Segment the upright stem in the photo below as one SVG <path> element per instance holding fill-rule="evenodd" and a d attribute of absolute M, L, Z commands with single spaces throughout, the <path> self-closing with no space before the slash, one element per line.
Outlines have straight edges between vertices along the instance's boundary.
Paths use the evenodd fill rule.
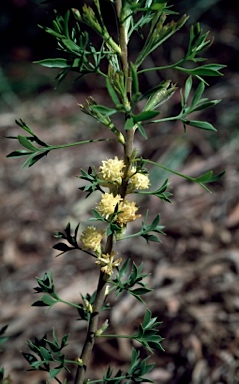
<path fill-rule="evenodd" d="M 93 312 L 90 319 L 86 338 L 80 358 L 82 361 L 82 365 L 78 367 L 75 379 L 74 384 L 83 384 L 87 367 L 95 341 L 95 334 L 98 328 L 99 316 L 104 300 L 107 280 L 104 273 L 100 272 L 96 294 L 96 297 L 93 306 Z M 122 67 L 124 74 L 126 83 L 127 97 L 129 110 L 130 110 L 131 90 L 131 82 L 129 74 L 128 54 L 127 39 L 127 32 L 125 26 L 125 17 L 122 13 L 122 0 L 116 0 L 116 6 L 120 29 L 120 42 Z M 119 192 L 123 198 L 125 197 L 127 188 L 127 176 L 130 165 L 133 147 L 134 130 L 128 130 L 126 133 L 126 141 L 124 147 L 124 160 L 126 165 L 122 185 Z M 105 253 L 112 253 L 114 240 L 113 235 L 108 236 L 104 254 Z M 127 115 L 125 117 L 127 120 Z"/>
<path fill-rule="evenodd" d="M 93 312 L 91 315 L 86 338 L 80 358 L 83 364 L 78 367 L 75 378 L 74 384 L 83 384 L 87 367 L 95 341 L 95 334 L 98 329 L 98 325 L 100 312 L 105 298 L 105 293 L 107 280 L 105 277 L 107 276 L 102 272 L 100 272 L 96 294 L 95 300 L 93 306 Z M 113 246 L 113 235 L 108 236 L 104 254 L 105 253 L 111 253 Z"/>
<path fill-rule="evenodd" d="M 127 15 L 124 14 L 124 10 L 122 10 L 122 0 L 116 0 L 116 6 L 117 14 L 120 26 L 120 36 L 121 58 L 123 70 L 126 82 L 127 96 L 129 103 L 130 108 L 131 92 L 131 79 L 129 75 L 128 49 L 127 39 L 128 41 L 127 32 L 125 26 L 125 22 Z M 135 130 L 131 129 L 126 131 L 126 139 L 124 147 L 124 161 L 126 165 L 120 193 L 122 197 L 125 197 L 127 186 L 127 176 L 130 165 L 133 148 L 134 131 Z M 126 120 L 128 116 L 126 114 L 125 118 Z"/>

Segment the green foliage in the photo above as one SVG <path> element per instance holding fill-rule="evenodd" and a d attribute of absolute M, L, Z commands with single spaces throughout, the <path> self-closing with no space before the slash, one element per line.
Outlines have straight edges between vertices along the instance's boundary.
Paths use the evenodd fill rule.
<path fill-rule="evenodd" d="M 142 382 L 147 383 L 151 383 L 155 382 L 144 376 L 153 369 L 155 364 L 147 364 L 148 357 L 144 359 L 140 359 L 140 352 L 133 348 L 132 349 L 132 354 L 130 366 L 127 372 L 123 374 L 122 370 L 118 370 L 118 371 L 113 377 L 113 370 L 109 367 L 106 373 L 103 377 L 102 383 L 107 384 L 105 383 L 121 384 L 123 379 L 125 384 L 129 384 L 133 382 L 138 383 Z M 92 383 L 101 382 L 97 380 L 92 382 Z"/>
<path fill-rule="evenodd" d="M 61 242 L 54 245 L 53 248 L 60 251 L 62 252 L 57 256 L 63 255 L 62 254 L 71 250 L 78 249 L 82 250 L 81 249 L 81 248 L 78 244 L 77 240 L 77 236 L 80 224 L 77 225 L 74 231 L 74 235 L 72 237 L 71 232 L 71 227 L 70 223 L 68 223 L 64 231 L 66 233 L 59 232 L 55 232 L 54 237 L 58 238 L 59 239 L 63 239 L 67 241 L 70 245 L 69 247 L 66 243 Z"/>
<path fill-rule="evenodd" d="M 29 166 L 30 167 L 42 158 L 48 154 L 51 150 L 65 148 L 83 144 L 88 144 L 93 142 L 108 141 L 109 139 L 86 140 L 84 141 L 64 144 L 55 146 L 47 144 L 40 139 L 33 132 L 21 119 L 18 122 L 16 119 L 16 124 L 26 131 L 31 136 L 22 136 L 22 135 L 6 137 L 12 139 L 17 139 L 19 142 L 25 149 L 18 150 L 14 151 L 7 155 L 8 158 L 16 158 L 28 156 L 28 158 L 21 167 Z M 40 146 L 37 147 L 31 143 L 35 143 Z"/>
<path fill-rule="evenodd" d="M 160 242 L 160 239 L 155 235 L 150 232 L 153 232 L 165 235 L 163 234 L 166 234 L 161 230 L 165 227 L 164 226 L 160 226 L 158 225 L 160 220 L 160 215 L 158 214 L 155 218 L 151 224 L 146 224 L 146 223 L 148 216 L 148 210 L 145 215 L 144 221 L 142 223 L 142 227 L 140 231 L 131 235 L 125 236 L 120 239 L 122 240 L 139 236 L 143 237 L 147 242 L 148 244 L 151 240 L 151 242 Z"/>
<path fill-rule="evenodd" d="M 161 186 L 157 190 L 153 191 L 137 191 L 138 194 L 149 195 L 155 196 L 162 200 L 167 202 L 172 203 L 172 202 L 169 197 L 173 195 L 169 192 L 167 190 L 169 187 L 169 181 L 170 180 L 166 179 Z"/>
<path fill-rule="evenodd" d="M 157 317 L 152 318 L 152 314 L 150 310 L 148 309 L 147 309 L 144 317 L 143 322 L 140 326 L 138 331 L 136 335 L 133 336 L 133 339 L 137 340 L 139 342 L 143 345 L 152 353 L 152 349 L 160 350 L 164 350 L 160 342 L 164 339 L 159 335 L 158 328 L 160 326 L 161 322 L 157 322 Z"/>
<path fill-rule="evenodd" d="M 32 370 L 37 370 L 49 372 L 50 379 L 55 378 L 58 383 L 62 383 L 56 376 L 63 370 L 67 370 L 65 371 L 70 372 L 67 365 L 72 364 L 76 364 L 76 362 L 72 361 L 66 359 L 66 356 L 62 353 L 62 349 L 67 346 L 68 335 L 66 335 L 60 340 L 57 339 L 56 334 L 54 328 L 52 334 L 54 340 L 48 340 L 46 335 L 41 339 L 37 339 L 36 337 L 34 341 L 28 341 L 28 345 L 30 349 L 33 353 L 23 353 L 24 357 L 30 365 Z"/>
<path fill-rule="evenodd" d="M 78 188 L 81 190 L 85 192 L 87 192 L 87 194 L 86 198 L 94 192 L 98 190 L 103 193 L 104 192 L 100 185 L 100 181 L 94 168 L 90 167 L 89 167 L 87 172 L 81 169 L 81 176 L 79 176 L 80 179 L 88 181 L 91 184 Z"/>
<path fill-rule="evenodd" d="M 109 281 L 109 283 L 113 285 L 115 292 L 116 298 L 118 298 L 120 294 L 124 291 L 126 291 L 133 296 L 139 301 L 144 302 L 141 296 L 152 291 L 152 289 L 148 288 L 143 280 L 143 279 L 150 274 L 142 274 L 143 263 L 139 267 L 133 262 L 130 271 L 130 264 L 131 260 L 129 257 L 124 263 L 120 269 L 119 269 L 115 279 Z M 135 285 L 139 285 L 141 287 L 132 289 Z"/>

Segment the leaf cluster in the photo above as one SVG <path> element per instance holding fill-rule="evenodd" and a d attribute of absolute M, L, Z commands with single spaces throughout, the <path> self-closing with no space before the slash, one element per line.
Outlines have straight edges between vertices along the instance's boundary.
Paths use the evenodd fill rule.
<path fill-rule="evenodd" d="M 94 192 L 98 190 L 103 193 L 105 193 L 104 192 L 100 185 L 100 180 L 94 168 L 90 167 L 89 167 L 87 173 L 85 170 L 81 169 L 81 174 L 79 177 L 80 179 L 88 181 L 90 183 L 87 185 L 79 188 L 79 189 L 85 192 L 87 192 L 86 198 L 92 194 Z"/>
<path fill-rule="evenodd" d="M 11 136 L 7 138 L 13 139 L 17 139 L 19 142 L 25 149 L 18 150 L 14 151 L 7 155 L 7 157 L 12 158 L 17 158 L 22 157 L 29 156 L 27 160 L 24 162 L 23 167 L 28 166 L 30 167 L 43 157 L 47 155 L 52 148 L 47 144 L 37 137 L 29 127 L 20 119 L 20 121 L 16 120 L 16 124 L 27 132 L 30 136 L 22 136 L 24 135 L 12 136 Z M 37 147 L 32 143 L 36 143 L 41 147 Z"/>
<path fill-rule="evenodd" d="M 41 296 L 40 300 L 38 300 L 32 304 L 32 306 L 43 307 L 48 307 L 50 308 L 59 301 L 60 301 L 55 291 L 55 287 L 53 279 L 52 271 L 44 273 L 43 279 L 36 277 L 37 283 L 38 281 L 38 286 L 34 288 L 35 292 L 38 293 L 45 293 L 45 294 Z"/>
<path fill-rule="evenodd" d="M 74 231 L 74 233 L 72 236 L 71 229 L 71 224 L 69 223 L 68 222 L 63 232 L 56 231 L 53 236 L 58 239 L 62 239 L 67 241 L 69 243 L 67 244 L 64 242 L 60 242 L 54 245 L 52 248 L 61 251 L 61 252 L 58 256 L 62 255 L 66 252 L 77 249 L 82 251 L 82 248 L 78 245 L 77 238 L 80 223 L 77 225 Z"/>
<path fill-rule="evenodd" d="M 56 79 L 60 82 L 65 78 L 69 71 L 73 71 L 79 73 L 80 77 L 87 73 L 93 73 L 98 72 L 101 61 L 105 56 L 103 45 L 98 51 L 90 41 L 88 32 L 81 29 L 78 22 L 73 23 L 70 10 L 68 10 L 63 17 L 58 11 L 55 11 L 55 16 L 52 24 L 52 28 L 48 27 L 42 27 L 45 31 L 56 39 L 59 51 L 63 53 L 63 57 L 45 59 L 34 62 L 36 63 L 49 68 L 59 68 L 63 70 L 57 75 Z M 77 9 L 74 14 L 78 14 Z"/>
<path fill-rule="evenodd" d="M 148 373 L 153 369 L 155 364 L 147 364 L 148 357 L 142 359 L 139 351 L 132 347 L 132 353 L 130 366 L 128 370 L 124 373 L 120 368 L 117 372 L 113 377 L 113 369 L 109 367 L 101 382 L 105 384 L 109 383 L 116 384 L 120 384 L 123 382 L 126 384 L 131 384 L 132 382 L 139 383 L 152 383 L 155 382 L 144 376 Z"/>
<path fill-rule="evenodd" d="M 155 196 L 162 200 L 167 202 L 172 203 L 171 199 L 170 201 L 170 196 L 173 194 L 166 190 L 168 189 L 170 184 L 168 179 L 166 179 L 163 183 L 157 190 L 151 191 L 136 191 L 136 193 L 144 195 L 150 195 Z"/>
<path fill-rule="evenodd" d="M 54 340 L 48 340 L 46 334 L 41 340 L 35 337 L 35 341 L 28 341 L 28 345 L 30 349 L 33 353 L 23 353 L 24 358 L 25 358 L 32 368 L 30 371 L 37 370 L 49 372 L 49 376 L 51 379 L 54 378 L 60 383 L 62 382 L 56 377 L 63 369 L 70 373 L 69 367 L 68 369 L 67 364 L 75 362 L 67 360 L 65 354 L 61 352 L 63 348 L 67 345 L 68 335 L 64 335 L 62 339 L 58 340 L 56 336 L 55 330 L 53 329 L 52 335 Z"/>
<path fill-rule="evenodd" d="M 88 144 L 94 142 L 107 141 L 111 139 L 91 139 L 78 142 L 69 143 L 60 145 L 51 145 L 47 144 L 43 141 L 31 130 L 27 124 L 21 120 L 16 120 L 16 124 L 27 132 L 31 136 L 25 136 L 21 135 L 15 136 L 9 136 L 6 138 L 14 139 L 18 140 L 18 141 L 24 149 L 14 151 L 7 155 L 8 158 L 28 157 L 26 161 L 23 163 L 22 168 L 26 166 L 30 167 L 38 161 L 45 156 L 47 156 L 50 151 L 57 149 L 67 148 L 84 144 Z M 37 146 L 33 144 L 39 145 Z"/>
<path fill-rule="evenodd" d="M 202 97 L 205 90 L 205 85 L 204 81 L 200 80 L 199 84 L 194 93 L 191 97 L 192 85 L 193 85 L 192 76 L 189 76 L 185 83 L 184 90 L 180 90 L 181 110 L 178 115 L 155 120 L 150 123 L 156 123 L 175 120 L 178 120 L 182 122 L 185 130 L 187 125 L 201 129 L 206 130 L 212 131 L 216 131 L 216 128 L 210 123 L 206 121 L 199 121 L 193 120 L 188 118 L 188 115 L 194 112 L 201 111 L 216 105 L 221 101 L 219 100 L 208 100 L 208 98 Z"/>
<path fill-rule="evenodd" d="M 162 348 L 161 342 L 163 339 L 159 334 L 158 327 L 163 323 L 161 322 L 157 322 L 157 317 L 152 317 L 152 312 L 148 309 L 147 308 L 143 321 L 144 322 L 140 324 L 138 331 L 135 335 L 132 336 L 133 339 L 136 340 L 142 344 L 147 349 L 152 353 L 153 353 L 152 349 L 154 349 L 164 351 L 163 346 Z"/>
<path fill-rule="evenodd" d="M 130 294 L 135 297 L 138 301 L 144 302 L 141 296 L 152 291 L 152 289 L 148 288 L 143 280 L 146 277 L 150 275 L 148 274 L 142 273 L 143 264 L 142 263 L 138 266 L 133 262 L 131 267 L 130 264 L 131 260 L 129 257 L 124 263 L 121 268 L 119 268 L 115 279 L 107 281 L 114 287 L 116 298 L 118 298 L 120 294 L 124 291 L 128 292 Z M 139 285 L 139 287 L 133 289 L 134 285 Z"/>
<path fill-rule="evenodd" d="M 163 231 L 164 226 L 160 226 L 158 225 L 160 221 L 160 215 L 158 214 L 155 218 L 151 224 L 146 224 L 146 223 L 148 216 L 148 209 L 142 222 L 142 226 L 140 231 L 133 234 L 122 237 L 121 240 L 123 240 L 131 238 L 140 236 L 144 238 L 147 242 L 147 243 L 152 242 L 161 242 L 158 236 L 153 233 L 156 233 L 166 235 Z M 155 193 L 158 191 L 154 191 Z"/>

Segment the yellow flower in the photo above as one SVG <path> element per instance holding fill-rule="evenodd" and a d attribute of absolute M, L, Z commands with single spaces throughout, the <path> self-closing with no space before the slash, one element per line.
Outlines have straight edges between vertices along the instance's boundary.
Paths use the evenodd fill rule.
<path fill-rule="evenodd" d="M 122 258 L 117 258 L 119 259 L 114 260 L 114 256 L 117 254 L 113 251 L 109 254 L 110 253 L 103 254 L 96 259 L 98 260 L 94 263 L 97 265 L 101 266 L 101 268 L 100 268 L 102 272 L 110 276 L 111 276 L 115 267 L 119 266 L 122 260 Z"/>
<path fill-rule="evenodd" d="M 136 173 L 130 178 L 129 183 L 129 190 L 131 191 L 137 189 L 145 189 L 149 188 L 150 182 L 148 177 L 149 176 L 141 173 Z"/>
<path fill-rule="evenodd" d="M 131 202 L 126 200 L 124 200 L 119 203 L 119 213 L 117 216 L 117 222 L 121 225 L 126 225 L 127 223 L 135 220 L 141 216 L 140 214 L 136 215 L 135 213 L 137 212 L 138 208 L 135 204 L 137 204 L 135 202 Z"/>
<path fill-rule="evenodd" d="M 121 196 L 119 195 L 114 196 L 113 194 L 109 193 L 105 193 L 104 195 L 103 193 L 101 200 L 96 208 L 102 216 L 103 216 L 107 219 L 110 215 L 114 213 L 116 205 L 122 200 Z"/>
<path fill-rule="evenodd" d="M 132 167 L 129 172 L 128 174 L 129 180 L 128 184 L 127 193 L 130 193 L 137 189 L 145 189 L 149 188 L 150 182 L 148 176 L 148 175 L 138 172 L 136 172 L 136 167 Z"/>
<path fill-rule="evenodd" d="M 98 253 L 100 253 L 101 249 L 101 241 L 104 236 L 104 231 L 102 230 L 98 230 L 93 226 L 88 226 L 82 233 L 81 238 L 80 238 L 83 244 L 83 249 L 92 249 Z"/>
<path fill-rule="evenodd" d="M 116 183 L 120 185 L 122 183 L 123 169 L 125 165 L 123 160 L 119 160 L 117 156 L 116 155 L 114 159 L 107 159 L 106 161 L 102 161 L 102 165 L 98 168 L 100 169 L 99 177 L 103 180 L 110 183 Z"/>

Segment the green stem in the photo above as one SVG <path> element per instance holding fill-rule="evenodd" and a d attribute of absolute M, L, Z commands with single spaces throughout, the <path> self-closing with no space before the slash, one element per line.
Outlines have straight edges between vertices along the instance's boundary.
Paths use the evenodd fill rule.
<path fill-rule="evenodd" d="M 104 278 L 104 275 L 101 271 L 100 273 L 95 301 L 93 307 L 94 311 L 91 315 L 86 338 L 80 358 L 82 361 L 82 365 L 78 366 L 77 372 L 75 377 L 74 384 L 83 384 L 85 376 L 86 371 L 95 341 L 95 333 L 98 328 L 98 323 L 100 311 L 105 297 L 106 281 Z"/>
<path fill-rule="evenodd" d="M 135 161 L 142 161 L 142 160 L 147 163 L 158 167 L 164 170 L 169 172 L 186 179 L 190 181 L 191 181 L 195 182 L 196 180 L 195 178 L 188 176 L 173 170 L 164 166 L 160 164 L 147 159 L 144 159 L 136 158 Z"/>
<path fill-rule="evenodd" d="M 53 146 L 49 145 L 49 146 L 43 148 L 39 148 L 40 151 L 40 149 L 45 150 L 43 151 L 50 149 L 48 150 L 60 149 L 64 148 L 71 147 L 83 144 L 93 143 L 95 142 L 112 141 L 116 141 L 115 139 L 107 138 L 105 139 L 91 139 L 78 142 L 71 143 L 59 145 Z"/>
<path fill-rule="evenodd" d="M 149 122 L 144 123 L 146 124 L 150 125 L 148 124 L 159 123 L 168 121 L 172 121 L 180 119 L 180 118 L 185 115 L 178 115 L 176 116 L 168 117 L 156 120 L 153 120 Z"/>
<path fill-rule="evenodd" d="M 184 58 L 173 64 L 164 66 L 156 67 L 154 67 L 143 69 L 139 71 L 138 70 L 138 74 L 140 74 L 153 71 L 160 71 L 162 70 L 175 68 L 179 69 L 181 68 L 177 68 L 177 67 L 182 64 L 187 60 Z"/>
<path fill-rule="evenodd" d="M 100 379 L 98 380 L 88 381 L 87 384 L 102 383 L 102 379 Z M 118 382 L 119 379 L 122 380 L 127 378 L 128 379 L 130 378 L 128 377 L 124 375 L 125 376 L 117 376 L 117 380 Z M 107 382 L 114 381 L 116 380 L 115 378 L 107 378 Z"/>
<path fill-rule="evenodd" d="M 104 338 L 103 337 L 107 338 L 116 339 L 121 338 L 119 339 L 123 338 L 127 339 L 131 339 L 135 338 L 133 336 L 123 335 L 107 334 L 102 334 L 96 337 Z"/>
<path fill-rule="evenodd" d="M 93 306 L 93 312 L 91 315 L 86 338 L 80 358 L 82 361 L 82 365 L 78 366 L 74 382 L 74 384 L 83 384 L 84 382 L 85 375 L 95 341 L 96 336 L 95 335 L 98 328 L 99 316 L 105 297 L 107 277 L 103 272 L 100 272 L 96 294 L 96 297 Z M 123 71 L 127 85 L 127 94 L 125 99 L 131 100 L 131 81 L 129 75 L 129 70 L 127 48 L 127 40 L 126 31 L 122 14 L 122 0 L 116 0 L 116 4 L 117 14 L 120 25 L 120 48 Z M 124 158 L 126 167 L 122 184 L 119 192 L 123 198 L 125 197 L 127 188 L 127 176 L 130 165 L 132 153 L 133 141 L 134 134 L 133 130 L 128 130 L 126 133 L 126 141 L 124 145 Z M 112 235 L 108 236 L 104 252 L 106 254 L 111 254 L 113 248 L 114 240 L 113 233 Z M 130 109 L 130 102 L 128 102 L 127 109 Z"/>
<path fill-rule="evenodd" d="M 95 334 L 98 328 L 99 317 L 102 306 L 105 298 L 105 294 L 107 281 L 107 276 L 102 272 L 100 272 L 96 294 L 95 300 L 93 306 L 93 312 L 91 315 L 87 332 L 87 335 L 85 341 L 80 358 L 82 362 L 82 365 L 78 366 L 74 382 L 74 384 L 83 384 L 87 367 L 89 362 L 92 351 L 95 341 Z M 113 235 L 109 235 L 107 240 L 104 253 L 111 253 L 113 246 Z"/>
<path fill-rule="evenodd" d="M 162 165 L 158 163 L 156 163 L 152 161 L 147 159 L 137 158 L 136 157 L 135 161 L 142 161 L 142 160 L 146 163 L 148 163 L 158 167 L 164 170 L 181 177 L 190 181 L 195 182 L 201 186 L 204 189 L 208 192 L 211 193 L 210 189 L 207 187 L 201 182 L 197 180 L 198 179 L 186 175 L 173 170 Z M 144 194 L 144 192 L 139 192 L 142 193 Z"/>
<path fill-rule="evenodd" d="M 80 306 L 71 302 L 66 301 L 58 297 L 58 301 L 65 304 L 69 305 L 78 309 L 80 308 Z"/>

